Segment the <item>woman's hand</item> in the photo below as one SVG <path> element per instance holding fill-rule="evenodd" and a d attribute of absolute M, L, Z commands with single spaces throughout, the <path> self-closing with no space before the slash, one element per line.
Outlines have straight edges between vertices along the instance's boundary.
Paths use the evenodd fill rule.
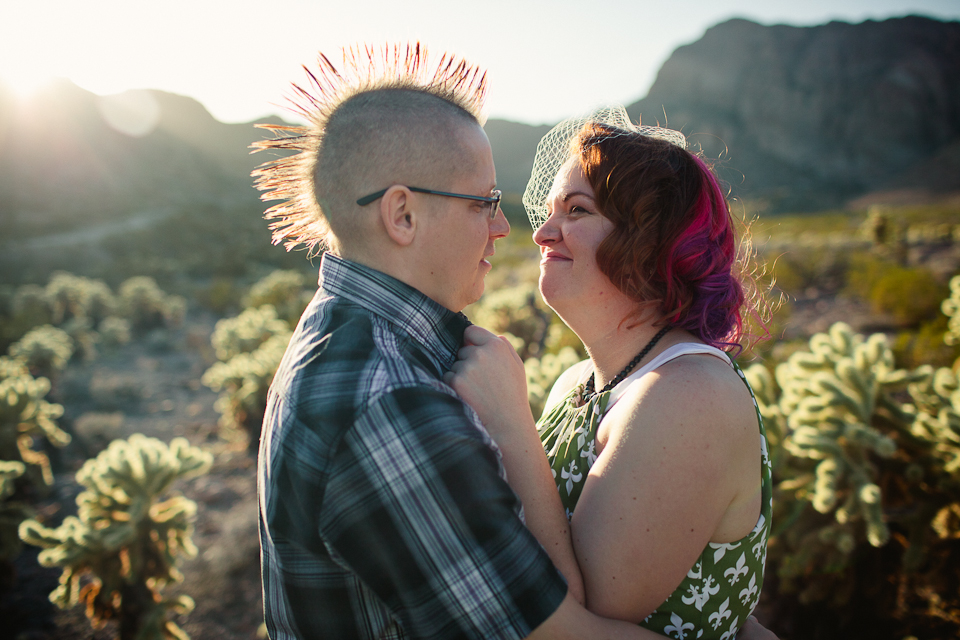
<path fill-rule="evenodd" d="M 506 339 L 475 325 L 467 328 L 464 334 L 464 346 L 460 349 L 457 360 L 444 379 L 476 412 L 491 435 L 502 446 L 518 425 L 528 425 L 533 422 L 527 398 L 526 376 L 523 363 L 514 349 Z"/>

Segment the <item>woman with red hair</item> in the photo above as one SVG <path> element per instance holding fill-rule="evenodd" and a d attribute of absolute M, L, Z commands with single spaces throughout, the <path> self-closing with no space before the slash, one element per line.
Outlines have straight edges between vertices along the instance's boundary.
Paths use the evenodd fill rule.
<path fill-rule="evenodd" d="M 715 175 L 703 160 L 686 150 L 683 135 L 670 130 L 632 125 L 621 108 L 561 124 L 543 139 L 524 200 L 541 253 L 540 290 L 544 299 L 582 340 L 589 357 L 559 377 L 536 426 L 528 408 L 523 365 L 508 343 L 477 327 L 468 328 L 465 347 L 448 380 L 475 409 L 501 447 L 510 482 L 526 504 L 547 502 L 567 512 L 570 541 L 582 575 L 569 577 L 572 593 L 583 593 L 587 607 L 599 615 L 633 621 L 671 638 L 733 638 L 758 601 L 770 528 L 771 478 L 763 426 L 750 389 L 731 356 L 739 354 L 745 313 L 756 313 L 756 296 L 747 295 L 731 213 Z"/>

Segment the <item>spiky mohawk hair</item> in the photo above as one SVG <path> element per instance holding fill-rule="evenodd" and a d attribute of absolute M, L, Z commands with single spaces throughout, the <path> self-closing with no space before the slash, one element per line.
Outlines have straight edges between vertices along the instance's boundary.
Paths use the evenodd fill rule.
<path fill-rule="evenodd" d="M 419 43 L 402 45 L 387 45 L 378 50 L 369 45 L 348 47 L 342 50 L 342 66 L 340 70 L 322 53 L 318 54 L 318 70 L 314 72 L 304 66 L 309 81 L 306 87 L 293 83 L 293 95 L 289 96 L 290 110 L 308 121 L 308 126 L 256 125 L 273 133 L 275 138 L 256 142 L 252 146 L 255 152 L 268 149 L 297 152 L 289 156 L 262 164 L 252 174 L 263 201 L 283 200 L 266 210 L 264 217 L 269 220 L 274 245 L 283 242 L 288 251 L 303 243 L 312 256 L 330 245 L 331 227 L 315 195 L 314 174 L 328 123 L 340 106 L 353 97 L 364 93 L 385 90 L 412 90 L 435 96 L 465 111 L 483 125 L 485 118 L 482 112 L 486 91 L 486 72 L 460 58 L 444 52 L 435 66 L 430 63 L 427 48 Z"/>

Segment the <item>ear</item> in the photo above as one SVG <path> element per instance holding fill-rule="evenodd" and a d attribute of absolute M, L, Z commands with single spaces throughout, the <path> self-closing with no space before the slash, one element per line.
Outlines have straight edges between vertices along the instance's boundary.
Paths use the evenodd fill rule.
<path fill-rule="evenodd" d="M 409 246 L 415 238 L 417 227 L 417 217 L 412 208 L 411 198 L 412 194 L 405 186 L 395 185 L 388 189 L 380 200 L 380 217 L 388 236 L 397 244 L 401 246 Z"/>

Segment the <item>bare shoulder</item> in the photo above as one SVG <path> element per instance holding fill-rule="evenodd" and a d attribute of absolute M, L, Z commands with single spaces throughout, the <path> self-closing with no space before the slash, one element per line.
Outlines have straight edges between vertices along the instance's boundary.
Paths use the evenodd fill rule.
<path fill-rule="evenodd" d="M 586 359 L 573 365 L 561 374 L 552 387 L 545 405 L 545 411 L 551 408 L 565 396 L 569 393 L 578 382 L 580 378 L 592 364 L 590 360 Z"/>
<path fill-rule="evenodd" d="M 757 432 L 756 415 L 752 399 L 744 382 L 730 364 L 715 356 L 704 354 L 688 354 L 670 361 L 634 382 L 610 413 L 620 418 L 614 422 L 624 428 L 649 426 L 660 432 L 665 431 L 655 427 L 671 425 L 664 437 L 682 437 L 691 434 L 707 440 L 725 441 L 732 445 L 753 438 Z"/>

